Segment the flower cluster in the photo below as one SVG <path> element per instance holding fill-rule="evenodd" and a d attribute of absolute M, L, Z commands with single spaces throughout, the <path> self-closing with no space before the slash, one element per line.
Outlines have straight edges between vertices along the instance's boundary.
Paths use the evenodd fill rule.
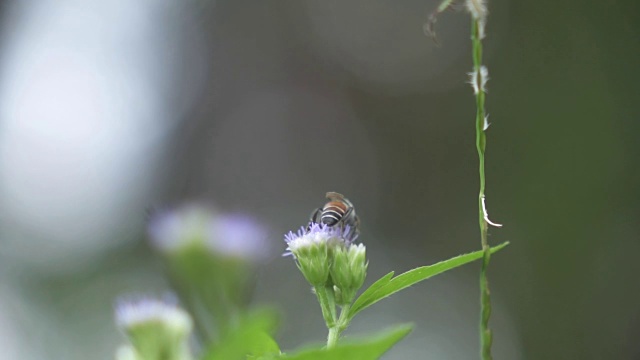
<path fill-rule="evenodd" d="M 285 235 L 285 241 L 288 246 L 284 255 L 292 255 L 298 267 L 308 282 L 316 288 L 321 287 L 332 287 L 335 292 L 337 303 L 342 305 L 352 303 L 356 293 L 364 283 L 367 268 L 366 251 L 364 244 L 354 244 L 352 235 L 354 231 L 348 226 L 343 227 L 312 223 L 307 228 L 303 227 L 297 233 L 291 232 Z"/>
<path fill-rule="evenodd" d="M 148 231 L 152 246 L 158 250 L 183 302 L 193 311 L 195 324 L 200 336 L 207 340 L 217 339 L 232 328 L 248 305 L 250 288 L 255 264 L 268 254 L 266 243 L 267 232 L 263 226 L 247 215 L 221 213 L 212 208 L 192 203 L 175 208 L 154 213 L 149 222 Z"/>
<path fill-rule="evenodd" d="M 307 227 L 302 227 L 295 233 L 291 231 L 285 235 L 285 241 L 288 246 L 284 254 L 285 256 L 292 255 L 296 258 L 304 252 L 315 246 L 324 246 L 329 244 L 346 246 L 351 244 L 347 237 L 351 232 L 349 225 L 344 228 L 338 227 L 333 227 L 323 224 L 312 223 Z"/>
<path fill-rule="evenodd" d="M 183 310 L 176 305 L 173 301 L 148 298 L 142 298 L 135 300 L 121 300 L 116 307 L 116 322 L 118 326 L 127 336 L 132 344 L 120 347 L 115 358 L 121 360 L 129 359 L 134 360 L 159 359 L 166 355 L 169 359 L 186 360 L 191 359 L 188 348 L 187 341 L 193 326 L 191 317 Z"/>
<path fill-rule="evenodd" d="M 257 260 L 263 257 L 265 253 L 266 230 L 260 224 L 247 215 L 241 214 L 223 214 L 204 206 L 196 204 L 188 204 L 175 209 L 160 211 L 154 214 L 149 222 L 148 231 L 153 246 L 166 254 L 190 247 L 204 246 L 207 250 L 225 257 L 229 257 L 247 260 Z"/>

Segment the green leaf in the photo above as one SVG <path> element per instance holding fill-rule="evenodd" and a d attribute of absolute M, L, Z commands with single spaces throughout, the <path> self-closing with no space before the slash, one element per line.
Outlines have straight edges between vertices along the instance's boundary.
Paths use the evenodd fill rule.
<path fill-rule="evenodd" d="M 372 297 L 375 292 L 388 284 L 395 273 L 396 272 L 392 271 L 391 272 L 382 277 L 376 281 L 360 295 L 358 299 L 354 303 L 351 307 L 357 306 L 359 302 L 364 301 L 364 299 L 368 299 Z"/>
<path fill-rule="evenodd" d="M 349 312 L 349 319 L 353 318 L 357 313 L 377 302 L 397 292 L 445 271 L 452 269 L 482 258 L 484 252 L 481 250 L 467 254 L 462 255 L 428 266 L 419 267 L 399 275 L 392 279 L 389 278 L 393 273 L 388 274 L 376 282 L 361 295 L 354 303 Z M 506 242 L 498 246 L 491 248 L 491 253 L 497 252 L 510 243 Z"/>
<path fill-rule="evenodd" d="M 245 315 L 240 324 L 222 338 L 220 342 L 210 347 L 205 354 L 202 360 L 243 360 L 248 358 L 268 358 L 269 355 L 277 355 L 281 353 L 278 345 L 271 335 L 277 324 L 277 318 L 274 312 L 267 310 L 259 310 Z"/>
<path fill-rule="evenodd" d="M 244 360 L 249 356 L 260 357 L 272 354 L 280 354 L 279 346 L 271 336 L 265 332 L 257 329 L 246 329 L 243 331 L 235 332 L 231 335 L 226 337 L 218 344 L 210 349 L 203 358 L 206 360 Z"/>
<path fill-rule="evenodd" d="M 412 324 L 405 324 L 383 332 L 362 338 L 359 340 L 343 340 L 335 347 L 331 349 L 319 348 L 308 349 L 287 355 L 282 355 L 275 359 L 300 360 L 373 360 L 378 359 L 394 345 L 408 334 L 412 329 Z"/>

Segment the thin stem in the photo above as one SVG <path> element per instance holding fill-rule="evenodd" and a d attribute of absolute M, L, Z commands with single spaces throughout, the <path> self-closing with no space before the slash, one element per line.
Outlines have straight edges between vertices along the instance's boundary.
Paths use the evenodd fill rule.
<path fill-rule="evenodd" d="M 339 329 L 336 327 L 331 327 L 333 328 L 329 328 L 329 331 L 327 341 L 327 348 L 329 349 L 335 347 L 337 344 L 340 333 Z"/>
<path fill-rule="evenodd" d="M 333 286 L 334 285 L 327 285 L 326 287 L 328 296 L 329 304 L 329 309 L 331 313 L 331 318 L 335 321 L 338 317 L 336 308 L 335 293 Z"/>
<path fill-rule="evenodd" d="M 335 308 L 335 301 L 333 298 L 333 290 L 325 286 L 315 286 L 315 292 L 321 307 L 322 312 L 327 328 L 331 329 L 331 328 L 335 326 L 336 311 Z"/>
<path fill-rule="evenodd" d="M 489 326 L 489 322 L 491 311 L 490 292 L 487 274 L 487 270 L 490 260 L 490 249 L 487 239 L 488 226 L 483 209 L 483 201 L 485 190 L 485 158 L 486 136 L 484 131 L 485 113 L 485 93 L 482 86 L 477 86 L 476 103 L 477 107 L 476 120 L 476 143 L 479 159 L 479 169 L 480 187 L 478 200 L 479 210 L 479 220 L 483 258 L 480 276 L 480 291 L 481 313 L 480 325 L 481 353 L 481 359 L 486 360 L 492 360 L 491 348 L 492 344 L 492 334 Z M 479 19 L 472 17 L 472 30 L 473 62 L 474 72 L 475 76 L 480 76 L 482 61 L 482 53 L 483 49 L 481 39 L 480 28 L 481 24 Z M 479 79 L 472 79 L 472 81 L 479 81 Z"/>
<path fill-rule="evenodd" d="M 344 305 L 341 310 L 340 316 L 337 322 L 333 327 L 329 328 L 329 332 L 327 342 L 327 348 L 331 348 L 336 346 L 340 335 L 349 325 L 349 319 L 348 315 L 350 307 L 350 305 Z"/>

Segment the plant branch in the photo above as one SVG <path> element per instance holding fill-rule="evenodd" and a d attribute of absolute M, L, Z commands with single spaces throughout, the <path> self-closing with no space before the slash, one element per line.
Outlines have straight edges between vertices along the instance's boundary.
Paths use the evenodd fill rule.
<path fill-rule="evenodd" d="M 333 348 L 337 343 L 340 335 L 348 326 L 350 321 L 349 316 L 350 305 L 345 305 L 342 309 L 339 318 L 337 322 L 333 327 L 329 328 L 329 333 L 327 343 L 327 348 Z"/>

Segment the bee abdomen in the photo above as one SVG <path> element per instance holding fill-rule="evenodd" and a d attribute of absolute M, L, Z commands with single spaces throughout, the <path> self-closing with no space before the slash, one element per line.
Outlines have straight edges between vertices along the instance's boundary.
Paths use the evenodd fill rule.
<path fill-rule="evenodd" d="M 324 207 L 322 211 L 321 218 L 321 222 L 327 225 L 332 226 L 339 222 L 345 214 L 347 209 L 345 205 L 339 202 L 332 201 L 332 202 L 327 203 Z"/>

